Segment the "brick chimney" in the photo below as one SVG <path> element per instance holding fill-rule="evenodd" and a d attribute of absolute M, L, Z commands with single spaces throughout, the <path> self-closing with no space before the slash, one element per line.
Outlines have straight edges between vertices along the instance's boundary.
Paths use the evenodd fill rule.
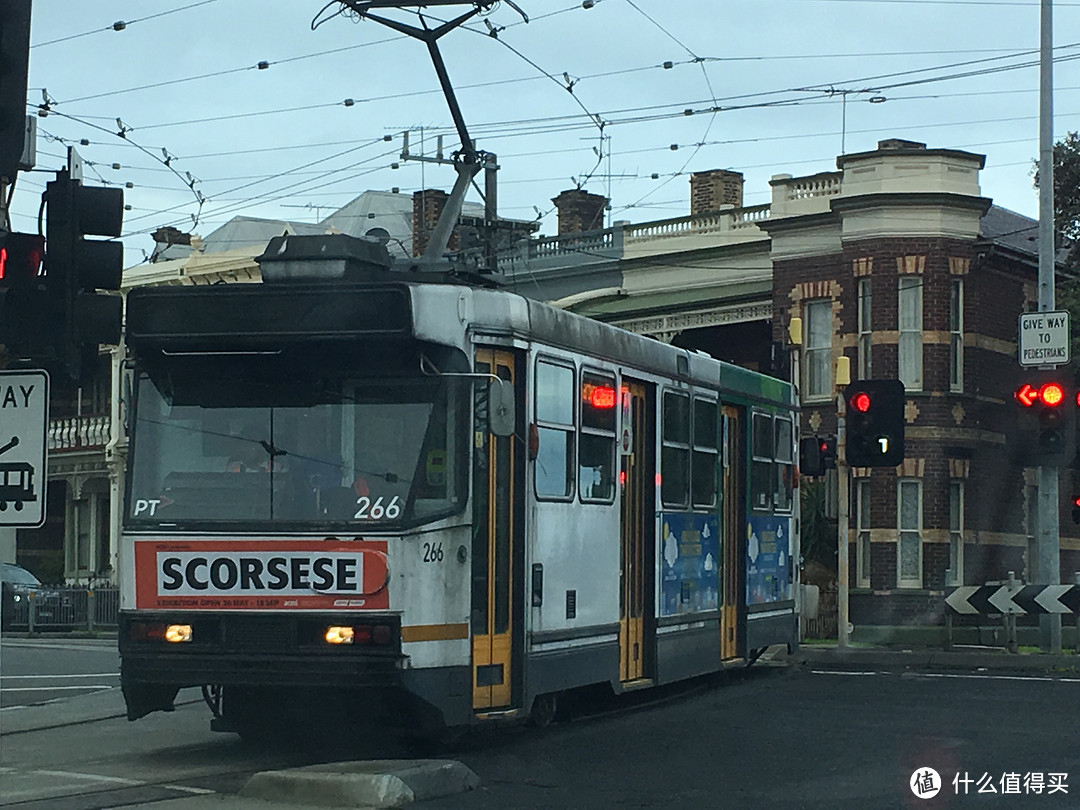
<path fill-rule="evenodd" d="M 448 201 L 449 195 L 445 192 L 436 188 L 414 192 L 413 197 L 412 242 L 412 251 L 414 257 L 422 256 L 428 244 L 429 240 Z M 456 224 L 448 245 L 448 250 L 460 250 L 460 234 Z"/>
<path fill-rule="evenodd" d="M 579 233 L 585 231 L 598 230 L 604 228 L 604 212 L 609 199 L 601 195 L 592 194 L 582 189 L 562 191 L 557 197 L 552 199 L 558 211 L 558 231 L 560 235 L 568 233 Z"/>
<path fill-rule="evenodd" d="M 691 173 L 690 181 L 691 215 L 703 214 L 719 210 L 722 205 L 731 205 L 739 209 L 743 204 L 743 191 L 744 177 L 742 173 L 723 169 Z"/>
<path fill-rule="evenodd" d="M 192 243 L 192 235 L 181 231 L 171 226 L 164 226 L 154 231 L 152 235 L 155 245 L 151 260 L 153 262 L 176 258 L 182 258 L 192 253 L 195 247 Z"/>

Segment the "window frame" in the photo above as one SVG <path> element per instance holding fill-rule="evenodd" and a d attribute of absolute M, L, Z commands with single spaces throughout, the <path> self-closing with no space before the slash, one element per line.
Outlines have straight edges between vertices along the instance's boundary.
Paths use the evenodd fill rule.
<path fill-rule="evenodd" d="M 964 584 L 964 520 L 965 488 L 963 479 L 950 479 L 949 484 L 949 565 L 946 570 L 945 585 L 950 586 L 959 586 Z"/>
<path fill-rule="evenodd" d="M 898 588 L 922 588 L 923 548 L 923 503 L 922 480 L 914 477 L 898 477 L 897 482 L 897 564 L 896 571 Z M 905 535 L 917 535 L 916 575 L 904 577 L 904 545 Z M 905 487 L 914 487 L 917 517 L 914 526 L 905 526 L 903 511 Z"/>
<path fill-rule="evenodd" d="M 691 399 L 691 427 L 690 480 L 689 484 L 691 510 L 715 510 L 719 501 L 719 458 L 720 404 L 717 398 L 705 396 L 701 393 L 695 393 Z M 712 498 L 707 502 L 696 500 L 696 489 L 698 465 L 695 463 L 700 457 L 712 455 L 712 484 L 709 491 Z M 712 444 L 698 444 L 698 403 L 712 406 L 714 413 L 712 436 Z"/>
<path fill-rule="evenodd" d="M 803 401 L 828 401 L 832 394 L 832 341 L 833 323 L 831 298 L 818 298 L 804 301 L 802 307 L 804 326 L 802 397 Z M 825 318 L 826 326 L 822 334 L 825 339 L 823 345 L 817 345 L 811 342 L 815 332 L 814 325 L 819 317 Z M 824 370 L 819 368 L 817 374 L 822 377 L 820 381 L 815 376 L 815 365 L 820 366 L 824 357 Z M 818 389 L 812 386 L 813 382 L 820 382 Z"/>
<path fill-rule="evenodd" d="M 795 423 L 791 414 L 752 409 L 750 413 L 750 465 L 747 498 L 751 511 L 770 514 L 790 515 L 794 513 L 795 494 L 794 489 Z M 786 454 L 777 453 L 777 422 L 783 422 L 789 425 L 791 443 Z M 776 495 L 785 466 L 788 470 L 788 504 L 778 508 Z M 762 454 L 757 446 L 759 420 L 766 422 L 770 445 L 767 455 Z M 764 504 L 756 503 L 759 481 L 768 481 Z"/>
<path fill-rule="evenodd" d="M 579 409 L 575 400 L 579 392 L 577 368 L 573 361 L 549 355 L 537 355 L 533 367 L 534 381 L 532 397 L 534 420 L 540 445 L 543 446 L 543 440 L 540 434 L 544 431 L 558 431 L 568 435 L 566 478 L 570 491 L 564 495 L 558 495 L 540 492 L 536 466 L 539 462 L 539 454 L 533 461 L 533 491 L 537 501 L 572 502 L 575 497 L 577 486 L 577 421 L 579 417 Z M 541 419 L 540 415 L 539 400 L 540 388 L 538 384 L 541 364 L 569 370 L 571 374 L 570 394 L 572 398 L 569 406 L 571 423 L 567 424 Z"/>
<path fill-rule="evenodd" d="M 955 278 L 950 280 L 950 301 L 949 320 L 950 342 L 950 370 L 949 387 L 951 392 L 959 393 L 964 391 L 964 347 L 963 334 L 964 320 L 963 316 L 964 298 L 964 284 L 962 278 Z"/>
<path fill-rule="evenodd" d="M 576 484 L 578 497 L 581 503 L 592 504 L 614 504 L 617 488 L 616 484 L 617 472 L 616 447 L 619 407 L 618 398 L 621 394 L 620 380 L 615 372 L 582 365 L 578 375 L 577 395 L 578 419 L 578 437 L 576 443 L 577 458 L 574 467 L 577 479 Z M 609 496 L 603 498 L 585 497 L 581 481 L 582 470 L 581 457 L 585 436 L 608 439 L 609 468 L 611 481 Z M 587 375 L 609 382 L 616 392 L 616 403 L 612 409 L 611 429 L 585 425 L 585 409 L 584 390 Z"/>
<path fill-rule="evenodd" d="M 919 275 L 900 275 L 898 281 L 897 317 L 898 335 L 898 375 L 908 392 L 920 392 L 924 390 L 924 365 L 923 350 L 924 310 L 923 277 Z M 906 322 L 913 325 L 905 326 Z"/>
<path fill-rule="evenodd" d="M 664 508 L 691 510 L 691 465 L 693 434 L 692 425 L 692 399 L 690 390 L 664 388 L 661 392 L 661 415 L 660 419 L 661 459 L 660 467 L 661 481 L 661 503 Z M 669 463 L 667 459 L 669 452 L 684 453 L 684 467 L 685 485 L 683 492 L 683 500 L 677 502 L 666 498 L 665 488 L 668 484 Z M 678 437 L 670 439 L 667 435 L 668 396 L 684 400 L 686 409 L 686 424 L 685 441 L 680 441 Z"/>
<path fill-rule="evenodd" d="M 856 287 L 857 303 L 856 307 L 857 315 L 857 367 L 858 379 L 868 380 L 872 378 L 872 329 L 871 324 L 872 284 L 870 278 L 859 278 Z"/>
<path fill-rule="evenodd" d="M 854 482 L 855 492 L 855 507 L 857 550 L 857 587 L 864 588 L 871 588 L 871 528 L 871 514 L 870 510 L 872 502 L 871 489 L 871 478 L 855 478 Z"/>

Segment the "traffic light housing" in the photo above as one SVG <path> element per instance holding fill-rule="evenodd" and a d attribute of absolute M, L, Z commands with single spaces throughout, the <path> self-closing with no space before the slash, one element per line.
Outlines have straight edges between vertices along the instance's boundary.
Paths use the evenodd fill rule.
<path fill-rule="evenodd" d="M 800 439 L 799 468 L 800 476 L 823 476 L 827 470 L 835 468 L 836 456 L 836 436 L 805 436 Z"/>
<path fill-rule="evenodd" d="M 846 417 L 846 437 L 845 446 L 847 465 L 855 467 L 896 467 L 903 461 L 905 454 L 904 421 L 905 390 L 901 380 L 857 380 L 845 387 Z"/>
<path fill-rule="evenodd" d="M 824 475 L 825 471 L 824 459 L 821 453 L 821 447 L 819 438 L 815 436 L 805 436 L 800 439 L 799 456 L 799 476 L 819 476 Z"/>
<path fill-rule="evenodd" d="M 23 153 L 26 139 L 27 115 L 27 89 L 31 10 L 31 0 L 0 0 L 0 176 L 14 180 Z"/>
<path fill-rule="evenodd" d="M 96 353 L 98 344 L 116 344 L 120 340 L 122 320 L 122 301 L 119 296 L 97 294 L 97 290 L 116 291 L 120 289 L 123 267 L 123 244 L 117 241 L 85 239 L 86 236 L 117 236 L 121 234 L 124 206 L 122 189 L 106 187 L 87 187 L 64 171 L 57 173 L 57 179 L 48 183 L 45 194 L 47 251 L 46 255 L 47 287 L 59 315 L 57 357 L 62 370 L 75 380 L 81 379 L 86 371 L 85 359 Z"/>
<path fill-rule="evenodd" d="M 1017 461 L 1032 466 L 1061 466 L 1072 461 L 1075 451 L 1076 411 L 1078 403 L 1077 386 L 1067 383 L 1065 374 L 1055 371 L 1030 374 L 1014 391 L 1014 397 L 1020 408 L 1018 419 L 1020 429 L 1016 449 L 1020 457 Z"/>

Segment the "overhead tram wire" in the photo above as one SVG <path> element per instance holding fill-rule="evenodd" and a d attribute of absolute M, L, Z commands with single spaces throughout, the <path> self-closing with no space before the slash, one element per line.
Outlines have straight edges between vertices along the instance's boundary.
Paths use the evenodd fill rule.
<path fill-rule="evenodd" d="M 302 170 L 376 144 L 384 142 L 384 138 L 377 138 L 351 147 L 338 153 L 311 161 L 284 172 L 277 172 L 262 179 L 242 184 L 216 194 L 213 196 L 218 197 L 257 185 L 263 182 L 268 182 L 274 179 L 287 176 L 293 172 Z M 136 220 L 145 218 L 151 215 L 145 215 L 133 218 Z M 169 213 L 176 208 L 164 210 L 160 213 Z"/>
<path fill-rule="evenodd" d="M 708 137 L 720 108 L 713 87 L 703 60 L 692 50 L 657 21 L 643 10 L 632 0 L 624 0 L 632 7 L 689 54 L 700 66 L 709 92 L 712 104 L 712 113 L 701 140 L 703 141 Z M 634 206 L 658 191 L 673 180 L 674 175 L 648 192 L 632 204 Z M 683 173 L 700 151 L 701 146 L 697 145 L 679 170 L 679 174 Z"/>
<path fill-rule="evenodd" d="M 193 3 L 185 6 L 153 14 L 127 21 L 118 21 L 103 28 L 94 29 L 77 34 L 71 35 L 48 41 L 32 44 L 30 48 L 35 48 L 48 46 L 95 34 L 111 31 L 123 31 L 132 25 L 217 2 L 219 0 L 200 0 L 200 2 Z"/>

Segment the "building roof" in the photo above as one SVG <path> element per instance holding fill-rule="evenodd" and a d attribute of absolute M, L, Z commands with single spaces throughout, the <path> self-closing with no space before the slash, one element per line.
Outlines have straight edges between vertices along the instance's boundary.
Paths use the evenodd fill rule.
<path fill-rule="evenodd" d="M 993 204 L 980 220 L 980 234 L 983 238 L 1016 251 L 1038 257 L 1037 233 L 1039 221 Z"/>
<path fill-rule="evenodd" d="M 214 253 L 221 253 L 233 250 L 248 249 L 255 251 L 255 255 L 262 252 L 262 248 L 274 237 L 286 233 L 303 235 L 322 234 L 327 230 L 321 225 L 274 220 L 242 216 L 236 216 L 203 239 L 198 250 L 203 254 Z"/>
<path fill-rule="evenodd" d="M 367 190 L 340 209 L 322 220 L 319 225 L 324 231 L 328 228 L 356 237 L 375 236 L 388 238 L 387 247 L 392 256 L 412 258 L 412 233 L 413 195 L 394 192 Z M 484 207 L 477 203 L 466 201 L 463 205 L 462 216 L 484 216 Z M 371 233 L 372 229 L 382 229 L 385 233 L 378 231 Z"/>

